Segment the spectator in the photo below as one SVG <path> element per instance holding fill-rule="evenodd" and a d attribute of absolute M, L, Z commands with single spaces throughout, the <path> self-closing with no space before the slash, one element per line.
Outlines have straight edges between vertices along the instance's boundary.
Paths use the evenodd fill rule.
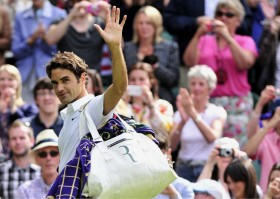
<path fill-rule="evenodd" d="M 83 59 L 88 64 L 90 69 L 94 69 L 100 72 L 100 67 L 102 56 L 102 50 L 104 41 L 96 29 L 93 25 L 96 24 L 100 25 L 103 29 L 106 15 L 106 9 L 111 6 L 105 1 L 92 1 L 92 2 L 76 0 L 72 0 L 73 7 L 67 17 L 63 20 L 56 24 L 52 24 L 49 29 L 46 35 L 46 40 L 49 45 L 57 44 L 58 50 L 62 52 L 66 51 L 73 52 Z"/>
<path fill-rule="evenodd" d="M 49 78 L 45 77 L 46 78 L 39 79 L 35 85 L 33 92 L 34 100 L 39 110 L 40 111 L 36 114 L 28 117 L 22 118 L 22 121 L 27 122 L 28 122 L 33 129 L 34 133 L 34 137 L 36 138 L 39 133 L 45 129 L 53 129 L 57 136 L 59 135 L 60 129 L 61 131 L 63 125 L 63 121 L 60 115 L 59 114 L 59 108 L 60 102 L 55 93 L 53 89 L 53 87 Z"/>
<path fill-rule="evenodd" d="M 279 163 L 275 163 L 271 169 L 268 178 L 269 183 L 268 184 L 268 188 L 266 193 L 264 197 L 266 199 L 275 199 L 280 197 L 280 165 Z"/>
<path fill-rule="evenodd" d="M 267 86 L 262 92 L 259 100 L 257 103 L 250 121 L 248 125 L 248 137 L 251 137 L 246 144 L 243 149 L 246 153 L 254 159 L 261 161 L 261 170 L 260 185 L 263 191 L 266 192 L 267 185 L 269 172 L 272 167 L 274 163 L 280 162 L 279 149 L 280 151 L 280 135 L 279 131 L 280 123 L 280 117 L 279 98 L 275 98 L 275 88 L 272 86 Z M 262 122 L 262 128 L 259 128 L 259 122 L 260 114 L 263 108 L 266 104 L 273 100 L 273 103 L 271 109 L 272 114 L 270 114 L 270 118 Z"/>
<path fill-rule="evenodd" d="M 253 165 L 249 159 L 234 159 L 228 166 L 225 171 L 224 174 L 224 181 L 227 183 L 231 197 L 234 198 L 238 199 L 245 198 L 252 198 L 256 199 L 262 197 L 262 194 L 259 194 L 257 188 L 257 182 L 256 173 L 254 169 Z"/>
<path fill-rule="evenodd" d="M 234 158 L 247 158 L 247 154 L 239 150 L 239 146 L 238 142 L 234 139 L 233 138 L 223 137 L 224 138 L 220 138 L 215 141 L 215 146 L 210 154 L 208 159 L 200 175 L 198 180 L 205 179 L 210 179 L 214 180 L 218 182 L 222 185 L 224 190 L 226 191 L 226 196 L 225 194 L 224 198 L 230 198 L 228 191 L 228 187 L 224 180 L 223 175 L 224 177 L 224 172 L 227 167 L 233 159 Z"/>
<path fill-rule="evenodd" d="M 274 1 L 260 0 L 246 0 L 249 7 L 250 7 L 252 14 L 252 31 L 251 35 L 255 42 L 258 47 L 259 43 L 263 30 L 263 28 L 266 24 L 271 22 L 275 16 L 276 15 L 277 7 L 278 2 L 273 0 Z"/>
<path fill-rule="evenodd" d="M 37 108 L 33 105 L 28 104 L 23 101 L 21 94 L 22 89 L 21 82 L 21 76 L 19 70 L 15 66 L 11 65 L 2 65 L 0 68 L 0 126 L 0 136 L 3 147 L 3 153 L 8 159 L 10 150 L 9 151 L 8 136 L 7 130 L 10 124 L 17 119 L 33 115 L 37 113 Z"/>
<path fill-rule="evenodd" d="M 278 89 L 280 86 L 280 71 L 279 60 L 280 58 L 279 53 L 280 51 L 279 40 L 280 16 L 278 15 L 268 22 L 264 24 L 263 31 L 259 43 L 259 56 L 256 61 L 253 68 L 249 69 L 251 70 L 249 76 L 250 83 L 252 87 L 251 90 L 260 96 L 261 91 L 268 85 L 275 85 Z"/>
<path fill-rule="evenodd" d="M 213 17 L 215 8 L 219 0 L 195 0 L 197 1 L 189 0 L 171 0 L 164 12 L 164 24 L 166 28 L 174 37 L 179 44 L 180 54 L 180 61 L 181 59 L 180 68 L 180 74 L 186 74 L 188 69 L 189 65 L 185 65 L 183 58 L 183 53 L 196 31 L 198 26 L 201 24 L 211 20 Z M 246 12 L 246 16 L 237 32 L 241 34 L 245 34 L 250 35 L 251 17 L 251 12 L 249 8 L 246 3 L 246 0 L 241 0 L 242 5 L 243 5 Z M 182 75 L 180 77 L 180 87 L 184 87 L 187 88 L 187 81 L 186 76 Z"/>
<path fill-rule="evenodd" d="M 178 69 L 179 65 L 179 51 L 177 43 L 169 41 L 164 40 L 161 36 L 163 28 L 162 16 L 160 12 L 155 8 L 151 6 L 145 6 L 140 9 L 137 13 L 134 19 L 133 28 L 134 28 L 133 35 L 133 40 L 125 43 L 124 48 L 124 54 L 128 69 L 130 69 L 133 65 L 139 61 L 143 61 L 152 65 L 155 77 L 159 80 L 159 98 L 169 101 L 171 104 L 175 105 L 175 98 L 172 92 L 172 88 L 176 87 L 178 84 L 179 73 Z"/>
<path fill-rule="evenodd" d="M 96 96 L 101 95 L 104 91 L 102 80 L 100 75 L 96 70 L 92 69 L 88 69 L 87 71 L 88 77 L 87 88 L 86 86 L 88 93 L 93 94 Z"/>
<path fill-rule="evenodd" d="M 12 51 L 16 60 L 16 64 L 22 76 L 23 90 L 23 97 L 25 101 L 29 102 L 33 102 L 32 94 L 32 90 L 37 80 L 42 77 L 46 77 L 46 73 L 44 67 L 43 67 L 46 63 L 52 56 L 57 50 L 55 45 L 47 45 L 45 38 L 46 30 L 50 24 L 57 20 L 63 19 L 66 15 L 65 11 L 54 6 L 50 4 L 49 0 L 32 0 L 32 7 L 23 11 L 18 13 L 15 18 L 15 22 L 13 35 L 12 46 Z"/>
<path fill-rule="evenodd" d="M 31 158 L 29 155 L 30 150 L 34 143 L 33 130 L 20 121 L 16 121 L 9 127 L 9 145 L 13 154 L 13 158 L 4 162 L 0 164 L 0 197 L 4 199 L 9 199 L 16 198 L 17 189 L 20 184 L 26 181 L 38 178 L 40 175 L 40 167 L 36 165 L 31 163 Z"/>
<path fill-rule="evenodd" d="M 184 53 L 184 62 L 190 67 L 196 64 L 205 64 L 214 70 L 217 76 L 217 87 L 211 95 L 211 102 L 217 105 L 225 107 L 228 114 L 227 121 L 222 136 L 235 138 L 242 146 L 246 141 L 246 126 L 253 108 L 253 99 L 250 90 L 250 86 L 247 79 L 247 72 L 250 67 L 252 67 L 257 56 L 257 50 L 254 42 L 251 37 L 238 35 L 235 33 L 237 28 L 241 23 L 245 14 L 244 10 L 240 2 L 236 0 L 220 0 L 215 11 L 215 19 L 210 23 L 208 22 L 202 23 L 189 44 Z M 207 34 L 211 32 L 212 34 Z"/>
<path fill-rule="evenodd" d="M 34 179 L 35 180 L 25 182 L 18 187 L 17 191 L 17 198 L 26 199 L 45 199 L 53 183 L 58 175 L 57 169 L 59 164 L 58 138 L 54 131 L 50 129 L 47 129 L 40 132 L 37 137 L 35 145 L 32 148 L 32 154 L 34 157 L 36 162 L 41 168 L 41 177 Z"/>
<path fill-rule="evenodd" d="M 11 42 L 11 22 L 8 9 L 6 6 L 2 5 L 0 5 L 0 66 L 4 64 L 5 64 L 5 54 L 6 50 L 9 50 Z"/>
<path fill-rule="evenodd" d="M 157 93 L 158 89 L 157 79 L 155 78 L 151 64 L 143 63 L 144 62 L 138 62 L 131 67 L 128 72 L 128 84 L 129 84 L 124 101 L 127 105 L 123 110 L 118 106 L 119 109 L 116 111 L 119 113 L 125 113 L 125 115 L 131 115 L 139 122 L 147 125 L 153 128 L 156 133 L 156 139 L 160 136 L 168 136 L 172 127 L 172 123 L 173 111 L 172 105 L 167 101 L 159 98 Z"/>
<path fill-rule="evenodd" d="M 208 179 L 202 179 L 204 180 L 200 180 L 192 185 L 195 196 L 194 199 L 226 199 L 225 195 L 226 195 L 224 190 L 221 184 L 220 184 L 216 181 Z"/>
<path fill-rule="evenodd" d="M 178 175 L 192 182 L 196 181 L 207 159 L 209 154 L 214 146 L 214 141 L 222 135 L 222 131 L 226 118 L 226 112 L 223 108 L 210 103 L 208 102 L 210 93 L 215 89 L 216 83 L 216 75 L 208 66 L 202 65 L 197 65 L 188 71 L 188 78 L 189 92 L 183 88 L 180 91 L 176 102 L 178 111 L 175 113 L 174 120 L 174 124 L 171 136 L 171 147 L 174 152 L 180 142 L 180 148 L 176 163 L 176 171 Z"/>

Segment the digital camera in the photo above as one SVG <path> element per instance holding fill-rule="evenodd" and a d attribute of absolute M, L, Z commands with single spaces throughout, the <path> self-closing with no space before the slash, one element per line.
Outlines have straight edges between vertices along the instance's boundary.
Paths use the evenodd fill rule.
<path fill-rule="evenodd" d="M 222 157 L 234 157 L 234 152 L 232 148 L 219 148 L 219 156 Z"/>

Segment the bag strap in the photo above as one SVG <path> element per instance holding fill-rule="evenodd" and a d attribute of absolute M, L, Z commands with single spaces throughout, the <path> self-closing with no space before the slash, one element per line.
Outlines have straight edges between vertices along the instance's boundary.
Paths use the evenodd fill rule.
<path fill-rule="evenodd" d="M 81 107 L 80 111 L 82 112 L 80 117 L 79 126 L 80 137 L 82 137 L 85 135 L 82 133 L 86 133 L 86 127 L 88 127 L 89 131 L 90 132 L 93 139 L 93 141 L 102 141 L 103 143 L 103 140 L 101 136 L 99 134 L 95 124 L 94 123 L 91 116 L 90 115 L 88 111 L 87 106 L 88 103 L 87 103 Z"/>

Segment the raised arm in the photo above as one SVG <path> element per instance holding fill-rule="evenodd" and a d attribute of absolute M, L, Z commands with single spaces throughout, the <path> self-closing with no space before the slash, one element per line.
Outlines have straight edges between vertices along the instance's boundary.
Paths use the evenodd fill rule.
<path fill-rule="evenodd" d="M 247 137 L 250 138 L 257 132 L 259 125 L 259 120 L 262 113 L 262 111 L 265 105 L 270 101 L 275 98 L 275 90 L 274 86 L 268 85 L 261 93 L 261 95 L 255 107 L 247 126 Z"/>
<path fill-rule="evenodd" d="M 85 9 L 90 3 L 85 1 L 81 1 L 81 2 L 75 4 L 66 18 L 58 23 L 59 24 L 54 24 L 50 26 L 44 38 L 47 44 L 52 45 L 57 44 L 63 37 L 66 33 L 70 24 L 73 19 L 82 15 L 85 11 Z"/>
<path fill-rule="evenodd" d="M 262 129 L 261 129 L 255 134 L 251 137 L 245 145 L 243 149 L 243 151 L 247 153 L 249 155 L 254 155 L 257 151 L 258 148 L 265 136 L 271 129 L 275 129 L 278 124 L 279 124 L 280 120 L 280 107 L 278 107 L 275 112 L 271 120 L 266 123 Z"/>
<path fill-rule="evenodd" d="M 198 63 L 199 53 L 198 47 L 199 41 L 201 37 L 202 36 L 208 32 L 207 26 L 206 23 L 207 23 L 206 20 L 204 24 L 203 22 L 199 27 L 195 34 L 192 38 L 190 42 L 186 48 L 183 54 L 183 60 L 185 64 L 189 67 L 191 67 L 197 64 Z"/>
<path fill-rule="evenodd" d="M 103 115 L 107 115 L 118 103 L 122 97 L 126 90 L 128 82 L 126 64 L 123 56 L 121 44 L 122 42 L 122 31 L 127 17 L 125 15 L 119 24 L 120 18 L 120 9 L 113 6 L 110 15 L 110 10 L 108 7 L 107 12 L 106 21 L 106 25 L 104 30 L 98 25 L 94 23 L 95 28 L 97 29 L 101 36 L 108 45 L 111 52 L 112 62 L 113 78 L 113 82 L 108 88 L 105 92 L 104 97 L 104 102 Z"/>

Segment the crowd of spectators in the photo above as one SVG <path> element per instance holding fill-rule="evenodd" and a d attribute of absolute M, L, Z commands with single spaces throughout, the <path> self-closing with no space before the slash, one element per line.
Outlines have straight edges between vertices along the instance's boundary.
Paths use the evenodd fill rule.
<path fill-rule="evenodd" d="M 117 113 L 132 117 L 136 120 L 153 128 L 157 139 L 164 142 L 163 152 L 173 158 L 175 171 L 180 177 L 166 188 L 157 198 L 276 198 L 280 196 L 280 48 L 279 40 L 280 26 L 280 0 L 274 0 L 88 0 L 0 0 L 0 198 L 39 198 L 46 194 L 58 174 L 57 169 L 59 161 L 57 138 L 64 124 L 59 112 L 62 108 L 46 74 L 45 66 L 55 52 L 71 51 L 81 57 L 89 67 L 87 78 L 88 84 L 87 91 L 96 96 L 102 94 L 111 81 L 111 61 L 107 46 L 93 24 L 98 24 L 104 29 L 106 9 L 112 5 L 118 6 L 128 17 L 123 33 L 122 47 L 127 67 L 129 87 L 116 109 Z"/>

